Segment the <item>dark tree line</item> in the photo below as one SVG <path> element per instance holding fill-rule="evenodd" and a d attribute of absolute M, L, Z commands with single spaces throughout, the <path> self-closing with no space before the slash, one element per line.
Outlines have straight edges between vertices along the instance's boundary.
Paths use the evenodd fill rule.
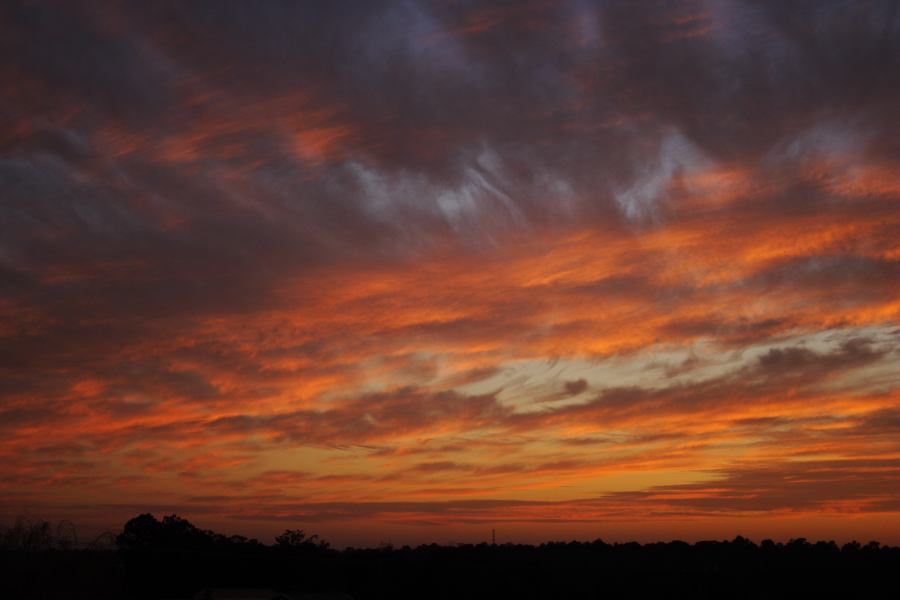
<path fill-rule="evenodd" d="M 159 520 L 146 513 L 128 521 L 110 549 L 73 544 L 71 525 L 22 520 L 0 532 L 0 598 L 189 598 L 203 587 L 264 587 L 303 592 L 344 591 L 359 600 L 374 599 L 514 598 L 518 599 L 643 597 L 688 598 L 849 598 L 878 595 L 879 590 L 897 590 L 900 571 L 900 549 L 875 543 L 838 545 L 833 542 L 810 543 L 803 538 L 780 544 L 767 540 L 758 545 L 740 536 L 730 541 L 650 543 L 556 542 L 538 545 L 490 544 L 337 550 L 300 530 L 287 530 L 269 545 L 241 536 L 228 536 L 199 528 L 174 514 Z"/>

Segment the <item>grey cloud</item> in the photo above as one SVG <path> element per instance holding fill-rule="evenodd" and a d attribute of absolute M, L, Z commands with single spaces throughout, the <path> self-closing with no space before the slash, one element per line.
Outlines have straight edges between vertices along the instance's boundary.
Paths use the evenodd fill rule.
<path fill-rule="evenodd" d="M 752 465 L 725 470 L 715 484 L 703 483 L 657 487 L 644 492 L 631 492 L 611 495 L 617 500 L 637 502 L 655 500 L 671 506 L 693 511 L 732 512 L 765 512 L 777 510 L 791 510 L 800 511 L 823 508 L 849 501 L 858 503 L 858 510 L 877 512 L 896 509 L 884 506 L 884 497 L 896 497 L 900 489 L 896 475 L 900 469 L 900 462 L 892 459 L 864 459 L 823 460 L 769 465 Z"/>
<path fill-rule="evenodd" d="M 588 388 L 588 383 L 584 378 L 576 380 L 570 381 L 566 381 L 564 384 L 564 390 L 566 394 L 573 396 L 581 393 Z"/>

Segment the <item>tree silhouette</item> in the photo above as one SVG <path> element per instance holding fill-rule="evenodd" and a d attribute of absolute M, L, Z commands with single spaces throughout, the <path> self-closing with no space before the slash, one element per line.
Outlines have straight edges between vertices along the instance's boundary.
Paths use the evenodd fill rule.
<path fill-rule="evenodd" d="M 304 531 L 299 529 L 289 529 L 275 537 L 276 547 L 285 550 L 309 550 L 324 549 L 328 548 L 328 543 L 319 539 L 317 535 L 307 537 Z"/>
<path fill-rule="evenodd" d="M 267 588 L 302 595 L 309 593 L 345 592 L 357 600 L 432 598 L 516 598 L 520 599 L 633 597 L 718 598 L 874 597 L 876 591 L 895 584 L 895 574 L 900 571 L 900 548 L 874 542 L 845 544 L 796 538 L 784 543 L 766 540 L 759 544 L 739 535 L 730 541 L 648 543 L 550 542 L 536 546 L 523 544 L 431 545 L 336 550 L 301 529 L 287 529 L 270 546 L 241 536 L 228 536 L 201 529 L 175 514 L 159 519 L 144 513 L 129 520 L 115 540 L 118 551 L 73 548 L 74 526 L 21 518 L 11 527 L 0 529 L 0 598 L 134 598 L 139 599 L 188 598 L 207 588 Z"/>

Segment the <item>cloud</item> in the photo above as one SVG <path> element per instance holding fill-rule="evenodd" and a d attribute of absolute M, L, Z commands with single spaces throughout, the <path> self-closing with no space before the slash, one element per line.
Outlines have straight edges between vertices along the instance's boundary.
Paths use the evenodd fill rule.
<path fill-rule="evenodd" d="M 580 394 L 588 388 L 588 383 L 584 378 L 572 381 L 566 381 L 564 384 L 564 389 L 567 394 L 572 396 Z"/>
<path fill-rule="evenodd" d="M 430 523 L 450 519 L 453 506 L 478 522 L 497 488 L 541 501 L 507 505 L 516 520 L 591 519 L 628 513 L 628 506 L 580 501 L 611 489 L 666 495 L 666 510 L 696 511 L 831 510 L 810 500 L 824 482 L 783 497 L 763 484 L 805 477 L 793 459 L 827 454 L 835 496 L 864 510 L 892 505 L 876 475 L 855 477 L 849 464 L 874 469 L 897 449 L 892 437 L 897 385 L 898 259 L 897 105 L 900 99 L 897 5 L 893 2 L 784 6 L 683 1 L 635 9 L 631 3 L 358 3 L 346 7 L 274 2 L 249 10 L 240 4 L 7 2 L 0 10 L 0 345 L 0 463 L 12 473 L 0 486 L 20 507 L 55 496 L 60 506 L 87 506 L 77 486 L 92 482 L 107 505 L 132 506 L 164 489 L 159 503 L 177 507 L 181 497 L 223 498 L 241 480 L 260 496 L 260 514 L 308 514 L 294 506 L 275 507 L 274 497 L 320 503 L 322 515 L 409 512 Z M 734 487 L 727 494 L 701 487 L 712 472 Z M 705 500 L 684 507 L 675 496 L 702 489 Z M 371 502 L 377 493 L 397 499 L 396 511 Z M 423 499 L 447 501 L 430 512 Z"/>
<path fill-rule="evenodd" d="M 766 466 L 762 465 L 748 466 L 729 471 L 713 485 L 695 484 L 662 487 L 644 492 L 616 494 L 615 500 L 638 502 L 658 503 L 671 509 L 702 513 L 754 513 L 779 511 L 792 512 L 812 512 L 816 510 L 838 510 L 842 512 L 884 512 L 896 510 L 896 472 L 900 465 L 892 459 L 865 459 L 861 460 L 815 460 Z"/>

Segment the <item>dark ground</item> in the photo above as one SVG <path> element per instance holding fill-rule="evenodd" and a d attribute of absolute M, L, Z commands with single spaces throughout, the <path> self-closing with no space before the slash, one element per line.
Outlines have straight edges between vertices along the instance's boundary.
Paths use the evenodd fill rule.
<path fill-rule="evenodd" d="M 285 591 L 344 591 L 357 600 L 423 598 L 610 598 L 614 597 L 681 598 L 817 598 L 899 597 L 900 591 L 900 548 L 871 543 L 838 546 L 832 542 L 811 543 L 801 539 L 784 544 L 765 541 L 758 545 L 743 538 L 723 542 L 627 544 L 563 542 L 538 545 L 473 545 L 334 550 L 299 531 L 288 531 L 271 546 L 237 536 L 229 537 L 201 530 L 174 515 L 159 521 L 147 514 L 129 521 L 111 549 L 67 549 L 65 540 L 54 539 L 52 527 L 36 532 L 22 526 L 5 530 L 0 555 L 0 598 L 66 598 L 121 599 L 188 598 L 204 587 L 267 587 Z"/>

